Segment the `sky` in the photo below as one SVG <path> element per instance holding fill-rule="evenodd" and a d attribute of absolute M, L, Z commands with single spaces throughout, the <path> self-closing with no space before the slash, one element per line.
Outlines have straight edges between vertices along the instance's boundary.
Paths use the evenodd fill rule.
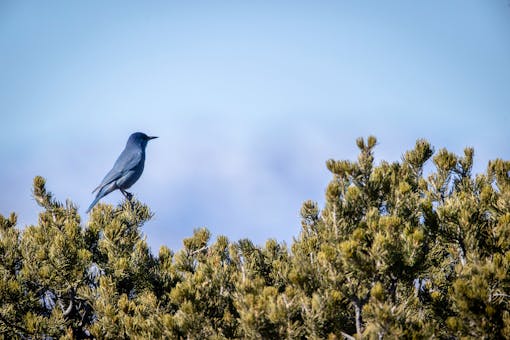
<path fill-rule="evenodd" d="M 444 147 L 459 154 L 467 146 L 475 147 L 475 172 L 483 172 L 491 158 L 510 159 L 508 132 L 510 125 L 510 4 L 507 0 L 355 1 L 43 1 L 0 1 L 0 214 L 17 213 L 20 227 L 37 223 L 38 207 L 31 194 L 33 177 L 40 175 L 47 179 L 47 187 L 61 202 L 70 199 L 78 206 L 84 227 L 88 220 L 85 210 L 94 197 L 91 193 L 111 167 L 130 134 L 137 131 L 161 137 L 148 143 L 144 176 L 129 190 L 156 214 L 142 229 L 154 254 L 163 244 L 177 251 L 196 228 L 207 227 L 214 236 L 226 235 L 232 242 L 246 237 L 260 245 L 270 238 L 290 244 L 300 231 L 299 211 L 303 201 L 310 199 L 323 204 L 326 185 L 331 177 L 324 164 L 329 159 L 357 159 L 356 137 L 374 135 L 378 138 L 376 160 L 397 161 L 420 138 L 427 138 L 436 149 Z M 124 198 L 117 190 L 100 201 L 117 205 Z"/>

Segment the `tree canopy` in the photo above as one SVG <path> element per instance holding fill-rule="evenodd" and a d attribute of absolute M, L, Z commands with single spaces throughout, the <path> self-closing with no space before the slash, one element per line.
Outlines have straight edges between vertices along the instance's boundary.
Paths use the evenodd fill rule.
<path fill-rule="evenodd" d="M 0 216 L 0 333 L 4 338 L 34 339 L 65 338 L 128 339 L 193 339 L 200 338 L 301 339 L 464 338 L 491 339 L 510 338 L 510 162 L 498 159 L 489 162 L 485 173 L 473 175 L 473 148 L 466 148 L 461 156 L 444 149 L 435 152 L 426 140 L 418 140 L 414 148 L 404 153 L 400 161 L 374 163 L 376 138 L 357 139 L 360 152 L 357 160 L 328 160 L 325 164 L 333 176 L 326 189 L 325 206 L 307 200 L 301 207 L 301 227 L 290 246 L 270 239 L 263 245 L 256 245 L 248 239 L 232 241 L 223 236 L 212 239 L 207 228 L 197 229 L 176 252 L 163 246 L 157 255 L 151 253 L 141 229 L 153 215 L 148 206 L 136 201 L 116 206 L 100 204 L 93 210 L 87 223 L 83 225 L 76 206 L 70 201 L 61 203 L 48 191 L 43 177 L 34 178 L 33 195 L 42 209 L 37 224 L 19 229 L 16 215 Z M 424 174 L 424 164 L 431 159 L 434 169 Z"/>

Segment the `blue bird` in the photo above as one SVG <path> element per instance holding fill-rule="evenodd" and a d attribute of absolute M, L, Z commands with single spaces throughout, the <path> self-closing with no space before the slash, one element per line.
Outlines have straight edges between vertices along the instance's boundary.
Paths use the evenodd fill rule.
<path fill-rule="evenodd" d="M 159 137 L 152 137 L 140 132 L 136 132 L 131 135 L 128 140 L 124 149 L 116 161 L 113 167 L 104 178 L 101 183 L 92 193 L 98 191 L 98 192 L 94 200 L 87 209 L 86 213 L 89 213 L 91 209 L 95 206 L 100 199 L 118 188 L 128 200 L 131 200 L 132 194 L 126 191 L 129 188 L 139 179 L 144 169 L 145 151 L 148 141 Z"/>

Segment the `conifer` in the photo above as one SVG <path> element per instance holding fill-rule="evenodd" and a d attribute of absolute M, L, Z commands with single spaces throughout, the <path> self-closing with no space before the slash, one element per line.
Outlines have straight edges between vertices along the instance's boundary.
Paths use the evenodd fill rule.
<path fill-rule="evenodd" d="M 290 246 L 271 239 L 261 246 L 246 239 L 231 241 L 221 234 L 214 239 L 206 228 L 196 229 L 177 252 L 163 246 L 155 256 L 151 253 L 141 228 L 154 216 L 148 207 L 136 201 L 115 206 L 100 204 L 93 210 L 87 223 L 83 224 L 74 204 L 69 201 L 61 203 L 48 191 L 43 177 L 34 178 L 33 196 L 42 210 L 36 225 L 19 228 L 16 214 L 0 218 L 0 337 L 18 339 L 157 339 L 240 339 L 382 339 L 389 338 L 502 339 L 510 337 L 510 162 L 500 159 L 490 161 L 484 174 L 472 174 L 474 149 L 466 148 L 461 156 L 440 148 L 436 153 L 426 140 L 418 140 L 413 148 L 403 154 L 400 161 L 375 163 L 374 152 L 377 142 L 375 136 L 356 140 L 359 151 L 358 160 L 328 160 L 325 165 L 331 173 L 323 207 L 312 201 L 305 201 L 301 208 L 301 227 Z M 425 174 L 424 165 L 430 160 L 434 168 Z"/>

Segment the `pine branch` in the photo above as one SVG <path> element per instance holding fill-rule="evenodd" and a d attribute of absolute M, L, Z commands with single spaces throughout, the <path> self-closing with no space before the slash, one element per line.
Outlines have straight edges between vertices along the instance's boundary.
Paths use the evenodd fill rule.
<path fill-rule="evenodd" d="M 200 253 L 200 252 L 208 249 L 209 247 L 207 246 L 205 246 L 201 248 L 194 251 L 188 254 L 191 256 L 196 255 L 194 254 Z"/>
<path fill-rule="evenodd" d="M 26 335 L 34 336 L 35 334 L 30 332 L 26 329 L 20 326 L 10 322 L 10 321 L 1 314 L 0 315 L 0 321 L 4 323 L 7 327 L 13 329 L 13 331 L 17 334 L 22 338 L 24 338 L 28 336 Z"/>
<path fill-rule="evenodd" d="M 342 331 L 341 334 L 345 339 L 351 340 L 355 340 L 355 337 L 352 336 Z"/>

